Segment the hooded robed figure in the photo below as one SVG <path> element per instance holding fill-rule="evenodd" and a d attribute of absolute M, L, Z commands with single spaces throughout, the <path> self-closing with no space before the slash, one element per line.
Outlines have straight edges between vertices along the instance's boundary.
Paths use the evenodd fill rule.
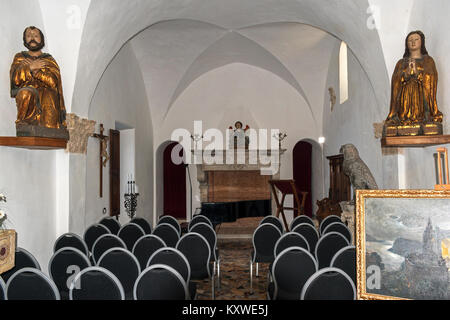
<path fill-rule="evenodd" d="M 36 27 L 31 26 L 26 28 L 23 34 L 24 46 L 30 50 L 16 53 L 10 70 L 11 88 L 11 97 L 16 98 L 17 112 L 17 116 L 16 125 L 32 125 L 57 129 L 66 127 L 66 113 L 63 96 L 61 78 L 59 66 L 50 54 L 41 51 L 45 44 L 43 33 Z"/>
<path fill-rule="evenodd" d="M 403 58 L 397 62 L 392 78 L 391 98 L 390 111 L 386 120 L 389 123 L 397 125 L 403 125 L 425 123 L 441 123 L 443 118 L 442 114 L 438 109 L 436 97 L 438 75 L 433 58 L 429 56 L 425 46 L 425 35 L 420 31 L 413 31 L 406 36 L 405 45 L 405 52 Z"/>

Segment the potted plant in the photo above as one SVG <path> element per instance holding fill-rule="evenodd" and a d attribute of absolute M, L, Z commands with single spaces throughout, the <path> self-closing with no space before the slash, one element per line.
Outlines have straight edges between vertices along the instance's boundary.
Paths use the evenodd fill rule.
<path fill-rule="evenodd" d="M 0 274 L 4 272 L 9 270 L 14 267 L 14 263 L 16 242 L 16 235 L 15 230 L 8 229 L 6 228 L 7 216 L 6 211 L 0 207 Z M 6 203 L 6 196 L 0 193 L 0 203 Z"/>

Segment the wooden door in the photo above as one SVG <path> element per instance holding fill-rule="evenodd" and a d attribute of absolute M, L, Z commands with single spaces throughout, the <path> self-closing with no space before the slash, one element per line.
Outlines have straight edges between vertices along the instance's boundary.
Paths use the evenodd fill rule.
<path fill-rule="evenodd" d="M 110 136 L 110 216 L 120 216 L 120 132 L 117 130 L 110 129 L 109 138 Z"/>
<path fill-rule="evenodd" d="M 186 168 L 184 163 L 178 164 L 173 163 L 171 156 L 173 148 L 179 144 L 175 142 L 169 145 L 165 148 L 163 156 L 164 158 L 163 178 L 164 202 L 164 215 L 170 215 L 178 219 L 186 219 L 186 177 Z M 181 148 L 180 157 L 183 157 L 184 150 Z"/>
<path fill-rule="evenodd" d="M 303 141 L 299 141 L 295 146 L 293 150 L 293 178 L 296 184 L 297 192 L 301 191 L 308 192 L 306 199 L 305 205 L 304 209 L 305 215 L 312 217 L 312 146 L 310 143 Z M 294 199 L 294 207 L 298 207 L 296 202 Z M 300 197 L 301 200 L 301 194 Z"/>

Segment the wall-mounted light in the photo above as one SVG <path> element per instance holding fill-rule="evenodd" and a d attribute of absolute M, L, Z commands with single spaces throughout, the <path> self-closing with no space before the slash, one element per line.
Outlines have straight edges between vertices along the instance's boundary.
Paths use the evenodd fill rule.
<path fill-rule="evenodd" d="M 325 137 L 322 136 L 318 138 L 318 143 L 320 144 L 324 144 L 325 142 Z"/>

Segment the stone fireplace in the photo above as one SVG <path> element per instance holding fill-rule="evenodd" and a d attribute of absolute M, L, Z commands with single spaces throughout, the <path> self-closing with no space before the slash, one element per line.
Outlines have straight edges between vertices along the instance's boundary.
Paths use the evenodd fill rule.
<path fill-rule="evenodd" d="M 280 157 L 286 151 L 283 149 L 274 151 L 268 150 L 248 150 L 237 149 L 224 151 L 226 150 L 213 151 L 210 158 L 205 158 L 202 151 L 194 151 L 197 158 L 202 157 L 203 163 L 197 165 L 197 179 L 199 183 L 201 202 L 230 202 L 252 200 L 263 200 L 272 199 L 272 211 L 275 212 L 276 206 L 272 197 L 268 180 L 280 178 Z M 223 161 L 213 161 L 217 155 L 223 155 Z M 269 167 L 275 168 L 274 172 L 267 172 Z M 261 174 L 261 170 L 265 171 L 266 174 Z M 266 161 L 270 158 L 270 164 Z"/>

